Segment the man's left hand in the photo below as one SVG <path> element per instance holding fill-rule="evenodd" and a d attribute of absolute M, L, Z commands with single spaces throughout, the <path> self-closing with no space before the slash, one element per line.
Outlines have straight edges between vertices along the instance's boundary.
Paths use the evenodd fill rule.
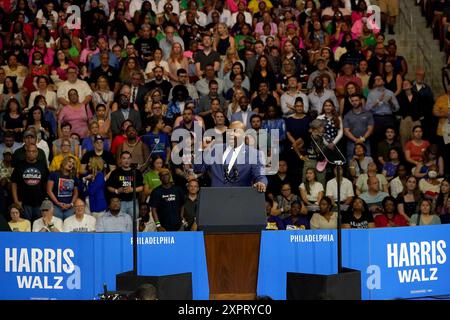
<path fill-rule="evenodd" d="M 266 190 L 266 186 L 265 184 L 261 182 L 258 182 L 254 184 L 253 187 L 257 189 L 258 192 L 260 192 L 264 193 Z"/>

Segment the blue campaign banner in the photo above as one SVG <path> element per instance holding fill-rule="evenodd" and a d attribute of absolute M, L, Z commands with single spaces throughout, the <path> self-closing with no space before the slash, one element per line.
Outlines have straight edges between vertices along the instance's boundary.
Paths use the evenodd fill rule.
<path fill-rule="evenodd" d="M 449 256 L 450 236 L 450 225 L 438 225 L 436 226 L 385 228 L 362 230 L 342 230 L 342 256 L 343 266 L 356 269 L 361 271 L 362 300 L 374 300 L 423 297 L 450 294 L 450 263 L 446 260 Z M 258 277 L 258 295 L 268 295 L 275 299 L 286 299 L 286 272 L 295 272 L 321 274 L 329 274 L 336 273 L 337 266 L 336 231 L 300 231 L 273 231 L 263 232 L 261 243 L 260 265 Z M 334 236 L 332 241 L 320 241 L 326 234 Z M 298 239 L 297 243 L 290 241 Z"/>
<path fill-rule="evenodd" d="M 370 299 L 383 299 L 412 298 L 450 294 L 450 263 L 448 259 L 450 255 L 450 225 L 437 225 L 431 226 L 388 228 L 369 230 L 370 236 L 368 247 L 370 262 L 368 266 L 371 272 L 366 272 L 365 280 Z"/>
<path fill-rule="evenodd" d="M 94 275 L 92 262 L 94 254 L 94 234 L 80 234 L 74 235 L 59 233 L 24 233 L 0 232 L 0 259 L 1 263 L 0 274 L 0 299 L 6 300 L 17 299 L 92 299 L 95 294 L 93 283 Z"/>
<path fill-rule="evenodd" d="M 263 231 L 261 237 L 260 253 L 257 290 L 257 295 L 264 296 L 269 296 L 273 299 L 280 300 L 286 299 L 286 272 L 296 272 L 318 274 L 332 274 L 337 272 L 337 255 L 336 257 L 337 244 L 336 231 L 328 230 L 319 231 L 299 230 L 294 231 Z"/>
<path fill-rule="evenodd" d="M 205 300 L 209 299 L 209 290 L 203 232 L 165 232 L 163 233 L 139 233 L 138 240 L 138 274 L 157 276 L 190 272 L 192 273 L 193 300 Z M 115 275 L 119 273 L 132 270 L 132 238 L 130 234 L 97 234 L 102 237 L 96 241 L 96 252 L 104 252 L 104 254 L 95 257 L 95 264 L 97 269 L 95 283 L 96 292 L 100 294 L 103 290 L 103 284 L 107 284 L 108 289 L 115 290 Z"/>
<path fill-rule="evenodd" d="M 115 290 L 115 276 L 119 273 L 132 270 L 132 234 L 117 233 L 113 234 L 33 233 L 6 233 L 0 233 L 0 258 L 3 263 L 0 268 L 0 299 L 96 299 L 103 291 L 103 284 L 107 285 L 108 290 Z M 209 299 L 209 289 L 203 236 L 203 232 L 184 232 L 174 233 L 166 232 L 164 233 L 139 233 L 138 244 L 138 274 L 155 276 L 191 272 L 193 284 L 193 299 Z"/>

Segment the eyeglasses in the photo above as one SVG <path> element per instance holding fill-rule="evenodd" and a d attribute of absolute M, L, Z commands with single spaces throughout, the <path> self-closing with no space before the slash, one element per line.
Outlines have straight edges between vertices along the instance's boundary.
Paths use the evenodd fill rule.
<path fill-rule="evenodd" d="M 62 147 L 71 147 L 71 145 L 69 144 L 63 144 Z"/>
<path fill-rule="evenodd" d="M 83 208 L 86 206 L 82 205 L 76 205 L 78 206 L 74 206 L 74 208 Z"/>
<path fill-rule="evenodd" d="M 290 188 L 288 189 L 283 189 L 280 191 L 290 191 L 292 189 Z"/>

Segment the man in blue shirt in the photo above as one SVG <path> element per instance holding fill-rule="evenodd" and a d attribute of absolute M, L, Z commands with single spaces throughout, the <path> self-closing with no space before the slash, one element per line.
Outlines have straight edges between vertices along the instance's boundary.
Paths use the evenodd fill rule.
<path fill-rule="evenodd" d="M 364 110 L 372 112 L 374 119 L 374 132 L 371 140 L 372 154 L 376 154 L 376 148 L 379 142 L 383 140 L 387 128 L 396 126 L 394 113 L 400 109 L 397 99 L 392 91 L 385 88 L 384 85 L 384 81 L 381 75 L 375 75 L 373 79 L 373 88 L 369 93 L 366 105 Z"/>

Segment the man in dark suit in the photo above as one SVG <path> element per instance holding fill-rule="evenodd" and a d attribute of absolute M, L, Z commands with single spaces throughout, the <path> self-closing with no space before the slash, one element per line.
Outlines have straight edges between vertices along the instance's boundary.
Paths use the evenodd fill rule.
<path fill-rule="evenodd" d="M 244 143 L 244 132 L 245 128 L 242 122 L 237 121 L 230 124 L 230 137 L 226 144 L 210 144 L 203 153 L 203 159 L 199 157 L 195 158 L 194 171 L 198 173 L 207 171 L 210 175 L 212 187 L 233 187 L 252 186 L 260 192 L 265 192 L 267 184 L 267 179 L 264 174 L 264 167 L 261 160 L 261 154 L 254 148 L 249 146 Z"/>
<path fill-rule="evenodd" d="M 143 76 L 142 72 L 137 71 L 133 71 L 131 75 L 130 96 L 130 101 L 131 105 L 136 104 L 142 115 L 144 109 L 145 103 L 145 95 L 149 92 L 149 88 L 141 83 L 143 83 Z"/>
<path fill-rule="evenodd" d="M 241 96 L 238 101 L 241 111 L 234 113 L 231 117 L 231 122 L 239 121 L 240 122 L 244 124 L 244 130 L 246 129 L 250 129 L 251 127 L 251 121 L 250 123 L 251 117 L 255 114 L 257 114 L 255 112 L 251 111 L 248 97 L 244 96 Z"/>
<path fill-rule="evenodd" d="M 131 120 L 133 123 L 135 128 L 139 131 L 141 128 L 141 118 L 139 112 L 130 107 L 131 105 L 128 99 L 124 94 L 120 94 L 118 98 L 119 109 L 111 114 L 111 128 L 113 136 L 121 134 L 121 125 L 124 120 Z"/>

